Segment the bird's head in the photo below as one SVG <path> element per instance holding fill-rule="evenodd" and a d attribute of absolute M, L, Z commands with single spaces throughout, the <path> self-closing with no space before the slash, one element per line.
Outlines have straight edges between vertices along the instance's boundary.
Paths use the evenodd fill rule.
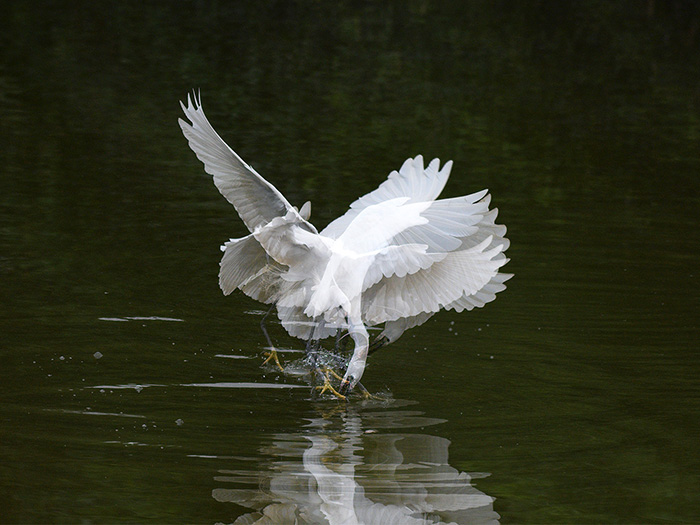
<path fill-rule="evenodd" d="M 340 392 L 344 395 L 349 394 L 354 388 L 360 380 L 364 372 L 365 362 L 362 360 L 352 358 L 350 362 L 340 386 Z"/>

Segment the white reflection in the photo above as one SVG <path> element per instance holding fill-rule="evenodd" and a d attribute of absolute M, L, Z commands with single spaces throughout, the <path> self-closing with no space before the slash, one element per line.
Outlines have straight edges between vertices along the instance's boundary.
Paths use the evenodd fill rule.
<path fill-rule="evenodd" d="M 297 433 L 275 435 L 271 443 L 262 447 L 261 452 L 270 459 L 258 470 L 220 470 L 216 480 L 234 488 L 215 488 L 212 494 L 217 501 L 235 503 L 251 510 L 234 521 L 235 525 L 292 524 L 378 524 L 397 525 L 463 523 L 476 524 L 498 523 L 500 517 L 493 509 L 493 499 L 471 485 L 472 479 L 486 475 L 468 474 L 451 467 L 448 462 L 449 440 L 436 436 L 398 431 L 407 428 L 424 427 L 441 421 L 425 417 L 419 412 L 388 410 L 361 412 L 353 407 L 348 407 L 334 414 L 322 414 Z"/>

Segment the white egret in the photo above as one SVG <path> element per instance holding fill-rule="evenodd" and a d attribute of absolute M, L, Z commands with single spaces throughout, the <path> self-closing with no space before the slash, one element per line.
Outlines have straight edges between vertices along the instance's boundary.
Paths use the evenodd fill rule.
<path fill-rule="evenodd" d="M 376 345 L 392 343 L 407 329 L 420 325 L 441 309 L 461 311 L 480 307 L 494 299 L 510 275 L 498 271 L 508 260 L 503 253 L 509 245 L 505 226 L 495 224 L 497 209 L 489 210 L 490 197 L 486 189 L 466 196 L 438 200 L 453 165 L 450 160 L 440 168 L 438 158 L 424 166 L 422 155 L 406 160 L 399 171 L 393 171 L 378 188 L 352 203 L 348 211 L 320 232 L 310 223 L 310 202 L 298 209 L 290 204 L 280 192 L 240 158 L 217 134 L 204 114 L 199 97 L 195 95 L 180 104 L 189 122 L 179 119 L 182 132 L 223 196 L 233 205 L 251 234 L 222 245 L 224 254 L 220 264 L 219 282 L 224 295 L 239 289 L 252 298 L 275 307 L 282 325 L 292 336 L 314 342 L 346 330 L 354 343 L 354 350 L 341 382 L 341 391 L 350 392 L 363 375 L 370 346 L 367 326 L 385 325 Z"/>

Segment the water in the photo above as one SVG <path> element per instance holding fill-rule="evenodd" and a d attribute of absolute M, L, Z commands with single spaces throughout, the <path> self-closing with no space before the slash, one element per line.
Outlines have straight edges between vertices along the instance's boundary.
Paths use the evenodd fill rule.
<path fill-rule="evenodd" d="M 0 522 L 150 522 L 249 523 L 265 514 L 275 523 L 294 513 L 312 522 L 338 520 L 352 509 L 366 523 L 407 523 L 406 513 L 436 521 L 466 523 L 694 522 L 700 515 L 700 435 L 698 235 L 700 133 L 698 39 L 691 30 L 699 15 L 693 4 L 618 6 L 523 3 L 507 8 L 489 3 L 358 5 L 342 2 L 325 5 L 187 2 L 176 7 L 122 3 L 14 2 L 1 23 L 0 99 L 2 103 L 0 202 Z M 362 382 L 381 399 L 348 403 L 314 397 L 305 379 L 260 366 L 265 343 L 258 327 L 262 306 L 239 294 L 223 298 L 216 283 L 221 242 L 246 233 L 232 208 L 222 199 L 179 133 L 177 101 L 199 87 L 208 116 L 223 137 L 297 205 L 311 199 L 313 223 L 322 227 L 416 153 L 456 162 L 445 192 L 450 197 L 489 187 L 511 240 L 508 289 L 486 308 L 464 314 L 442 313 L 372 357 Z M 272 338 L 284 349 L 299 351 L 303 345 L 272 325 Z M 285 351 L 282 361 L 291 363 L 301 354 Z"/>

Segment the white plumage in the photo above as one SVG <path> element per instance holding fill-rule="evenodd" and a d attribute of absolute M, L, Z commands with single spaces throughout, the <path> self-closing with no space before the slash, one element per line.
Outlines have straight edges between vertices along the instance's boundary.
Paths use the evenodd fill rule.
<path fill-rule="evenodd" d="M 320 232 L 310 223 L 310 202 L 299 210 L 290 204 L 279 191 L 242 160 L 218 135 L 206 118 L 199 99 L 195 94 L 182 107 L 189 122 L 179 119 L 180 126 L 191 147 L 222 194 L 235 208 L 251 234 L 225 243 L 219 276 L 221 289 L 226 295 L 238 288 L 255 300 L 275 305 L 282 325 L 293 336 L 307 340 L 323 339 L 346 329 L 356 345 L 342 382 L 349 390 L 356 385 L 364 371 L 369 345 L 367 326 L 385 325 L 378 339 L 386 343 L 394 342 L 405 330 L 423 323 L 441 309 L 470 310 L 493 300 L 511 275 L 498 272 L 507 261 L 504 253 L 508 246 L 505 226 L 495 224 L 497 209 L 489 210 L 490 197 L 485 190 L 462 197 L 437 200 L 447 181 L 452 165 L 450 160 L 440 168 L 438 159 L 434 159 L 425 167 L 421 156 L 406 160 L 399 171 L 395 171 L 376 189 L 352 203 L 348 211 Z"/>

